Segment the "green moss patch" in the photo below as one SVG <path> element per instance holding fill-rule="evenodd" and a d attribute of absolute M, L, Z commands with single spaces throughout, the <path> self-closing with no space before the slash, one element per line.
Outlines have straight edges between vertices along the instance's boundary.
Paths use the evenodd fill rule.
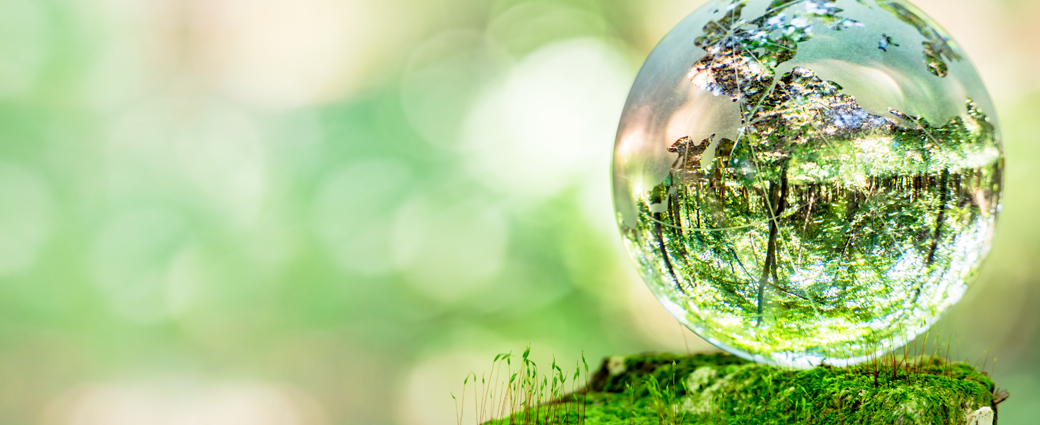
<path fill-rule="evenodd" d="M 989 377 L 967 364 L 947 362 L 934 357 L 898 358 L 869 362 L 848 368 L 820 367 L 804 371 L 751 363 L 731 355 L 719 353 L 690 355 L 652 354 L 607 358 L 589 381 L 587 391 L 571 394 L 553 402 L 489 422 L 496 425 L 533 423 L 562 424 L 895 424 L 903 425 L 954 424 L 986 425 L 995 422 L 994 383 Z"/>

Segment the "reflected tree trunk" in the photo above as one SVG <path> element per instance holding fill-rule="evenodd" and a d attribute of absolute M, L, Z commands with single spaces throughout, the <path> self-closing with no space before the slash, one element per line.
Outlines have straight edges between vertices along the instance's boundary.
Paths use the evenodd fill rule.
<path fill-rule="evenodd" d="M 779 229 L 779 219 L 785 208 L 788 186 L 787 167 L 785 166 L 782 171 L 779 185 L 771 181 L 767 199 L 766 208 L 771 214 L 769 222 L 769 236 L 766 257 L 761 276 L 758 283 L 757 304 L 757 326 L 761 326 L 763 319 L 763 312 L 766 286 L 772 276 L 774 285 L 780 285 L 777 272 L 777 240 Z"/>

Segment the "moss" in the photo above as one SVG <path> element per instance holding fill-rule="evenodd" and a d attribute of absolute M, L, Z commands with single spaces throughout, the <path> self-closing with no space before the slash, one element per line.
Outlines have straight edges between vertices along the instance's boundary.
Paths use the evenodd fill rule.
<path fill-rule="evenodd" d="M 893 424 L 910 425 L 990 423 L 978 418 L 995 414 L 994 381 L 968 364 L 947 362 L 937 358 L 893 359 L 871 362 L 848 368 L 819 367 L 806 370 L 796 370 L 751 363 L 731 355 L 719 353 L 690 355 L 654 354 L 607 358 L 592 377 L 585 392 L 572 394 L 543 407 L 550 415 L 533 415 L 529 412 L 519 412 L 510 417 L 489 422 L 495 424 L 549 423 L 572 424 L 787 424 Z M 548 420 L 532 420 L 537 416 L 549 416 Z"/>

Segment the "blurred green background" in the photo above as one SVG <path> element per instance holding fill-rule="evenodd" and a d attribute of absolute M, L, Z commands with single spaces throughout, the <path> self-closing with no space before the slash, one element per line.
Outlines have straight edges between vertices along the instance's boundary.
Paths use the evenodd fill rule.
<path fill-rule="evenodd" d="M 0 424 L 169 425 L 453 424 L 456 418 L 449 391 L 459 392 L 465 373 L 485 370 L 496 353 L 533 347 L 536 359 L 572 364 L 578 359 L 652 350 L 693 351 L 711 348 L 668 316 L 636 276 L 616 236 L 608 185 L 608 163 L 620 110 L 639 65 L 657 41 L 702 0 L 0 0 Z M 1040 293 L 1035 290 L 1040 263 L 1040 193 L 1028 185 L 1040 179 L 1040 146 L 1035 135 L 1040 116 L 1040 4 L 1032 0 L 923 0 L 916 2 L 954 35 L 985 78 L 999 108 L 1008 158 L 1006 202 L 995 248 L 979 282 L 937 328 L 952 339 L 952 356 L 975 362 L 989 354 L 990 371 L 1012 394 L 999 413 L 1003 424 L 1032 423 L 1040 414 Z"/>

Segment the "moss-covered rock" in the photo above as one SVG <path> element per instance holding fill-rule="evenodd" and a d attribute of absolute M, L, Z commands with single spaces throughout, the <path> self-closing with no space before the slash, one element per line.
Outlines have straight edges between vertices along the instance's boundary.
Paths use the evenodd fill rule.
<path fill-rule="evenodd" d="M 573 394 L 543 406 L 536 412 L 519 412 L 510 417 L 491 422 L 495 424 L 548 423 L 587 424 L 887 424 L 913 425 L 948 424 L 989 425 L 996 420 L 995 386 L 987 375 L 964 363 L 951 363 L 932 357 L 881 360 L 847 368 L 822 367 L 806 370 L 787 369 L 751 363 L 726 353 L 689 355 L 651 354 L 607 358 L 589 381 L 587 391 Z M 996 401 L 1000 402 L 1007 395 L 1001 392 Z"/>

